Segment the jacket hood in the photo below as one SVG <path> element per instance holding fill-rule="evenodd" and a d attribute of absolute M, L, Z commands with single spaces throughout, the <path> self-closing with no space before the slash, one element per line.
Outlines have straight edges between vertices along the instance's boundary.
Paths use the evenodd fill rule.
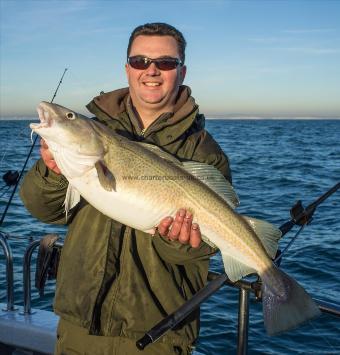
<path fill-rule="evenodd" d="M 205 123 L 205 119 L 203 115 L 199 113 L 199 108 L 191 94 L 191 89 L 187 86 L 181 85 L 173 112 L 163 114 L 159 117 L 155 121 L 146 132 L 145 138 L 152 134 L 161 135 L 161 132 L 166 128 L 166 142 L 164 142 L 164 137 L 157 137 L 162 138 L 163 144 L 167 144 L 176 139 L 190 128 L 197 130 L 204 128 Z M 123 88 L 102 94 L 94 98 L 86 107 L 92 113 L 101 121 L 106 121 L 114 119 L 119 120 L 123 124 L 125 128 L 131 128 L 131 122 L 127 114 L 127 107 L 129 99 L 129 88 Z"/>

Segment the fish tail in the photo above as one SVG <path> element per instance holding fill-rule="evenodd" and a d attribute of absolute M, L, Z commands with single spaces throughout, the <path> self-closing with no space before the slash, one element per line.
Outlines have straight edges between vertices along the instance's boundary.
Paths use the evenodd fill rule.
<path fill-rule="evenodd" d="M 294 328 L 307 321 L 321 314 L 320 310 L 316 304 L 303 288 L 297 282 L 282 271 L 273 265 L 273 266 L 260 275 L 263 283 L 262 291 L 264 323 L 268 335 L 275 335 Z"/>

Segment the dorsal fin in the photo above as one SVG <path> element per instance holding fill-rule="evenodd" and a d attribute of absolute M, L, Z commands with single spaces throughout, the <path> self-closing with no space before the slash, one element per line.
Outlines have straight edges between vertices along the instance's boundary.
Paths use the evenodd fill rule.
<path fill-rule="evenodd" d="M 239 200 L 237 195 L 232 186 L 217 168 L 213 166 L 208 164 L 191 161 L 187 161 L 182 163 L 185 170 L 207 185 L 209 187 L 225 200 L 232 208 L 236 208 L 239 204 Z"/>
<path fill-rule="evenodd" d="M 239 204 L 239 200 L 232 186 L 226 179 L 218 169 L 211 165 L 199 162 L 189 161 L 182 162 L 175 157 L 161 149 L 160 147 L 147 143 L 137 143 L 162 158 L 168 161 L 173 163 L 182 168 L 205 184 L 214 191 L 228 203 L 232 208 L 236 208 Z"/>
<path fill-rule="evenodd" d="M 172 155 L 166 152 L 158 146 L 148 143 L 141 142 L 137 142 L 135 143 L 150 151 L 162 158 L 175 164 L 179 166 L 182 166 L 182 162 L 178 159 Z"/>

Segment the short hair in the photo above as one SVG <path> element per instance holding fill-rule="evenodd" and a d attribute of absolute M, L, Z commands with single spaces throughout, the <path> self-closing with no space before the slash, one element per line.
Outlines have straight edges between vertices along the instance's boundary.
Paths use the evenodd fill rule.
<path fill-rule="evenodd" d="M 176 40 L 181 61 L 184 63 L 185 59 L 185 53 L 186 41 L 182 33 L 174 27 L 166 23 L 146 23 L 146 24 L 136 27 L 131 34 L 129 40 L 127 51 L 127 57 L 129 57 L 134 39 L 138 36 L 142 35 L 149 36 L 171 36 Z"/>

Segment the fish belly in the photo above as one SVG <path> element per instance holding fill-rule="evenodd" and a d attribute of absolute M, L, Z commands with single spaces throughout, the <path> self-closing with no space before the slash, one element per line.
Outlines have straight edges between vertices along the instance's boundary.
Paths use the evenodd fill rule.
<path fill-rule="evenodd" d="M 154 201 L 143 198 L 142 194 L 137 195 L 126 190 L 118 189 L 115 191 L 108 191 L 103 188 L 99 182 L 96 170 L 92 170 L 80 178 L 69 179 L 69 183 L 76 189 L 84 199 L 99 211 L 105 215 L 121 223 L 145 232 L 150 232 L 164 218 L 168 216 L 174 216 L 176 212 L 176 208 L 170 208 L 166 206 L 156 205 Z"/>

